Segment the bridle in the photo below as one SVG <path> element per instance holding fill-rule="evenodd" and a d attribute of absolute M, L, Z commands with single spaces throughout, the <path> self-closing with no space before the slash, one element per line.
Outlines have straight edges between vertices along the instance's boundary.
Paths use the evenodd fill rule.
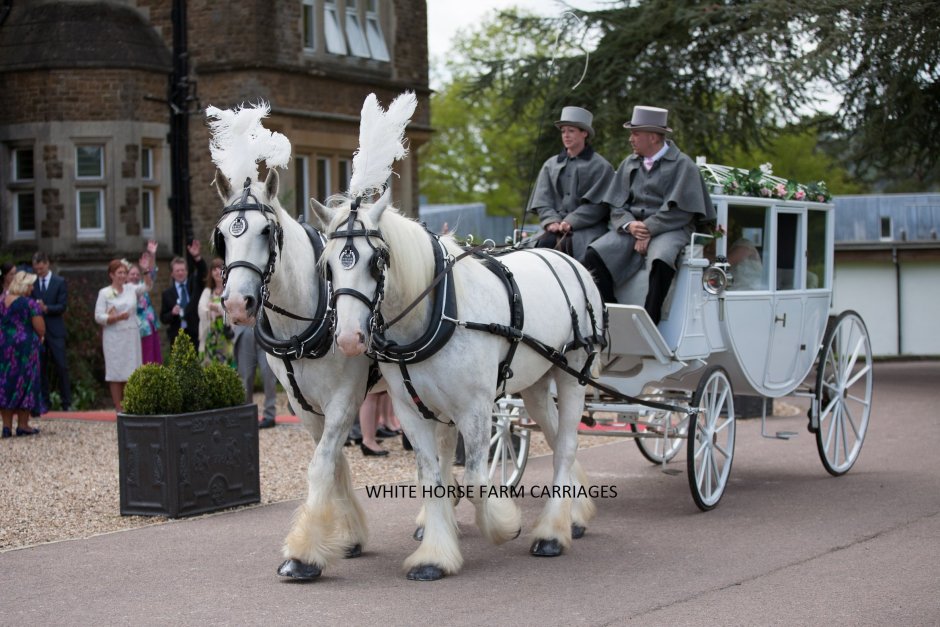
<path fill-rule="evenodd" d="M 276 267 L 277 250 L 283 247 L 283 229 L 275 218 L 277 214 L 274 208 L 260 201 L 250 190 L 251 178 L 246 178 L 241 197 L 235 202 L 223 208 L 221 216 L 213 232 L 213 246 L 224 262 L 222 272 L 223 286 L 226 285 L 229 271 L 234 268 L 244 267 L 259 275 L 262 281 L 259 296 L 259 306 L 268 306 L 269 292 L 268 286 Z M 229 226 L 229 233 L 237 238 L 247 232 L 247 222 L 245 216 L 248 211 L 260 211 L 267 221 L 268 243 L 268 263 L 264 270 L 249 261 L 237 260 L 230 264 L 226 262 L 225 240 L 219 225 L 226 215 L 235 212 L 239 213 Z"/>
<path fill-rule="evenodd" d="M 345 238 L 346 242 L 339 256 L 340 267 L 344 270 L 350 270 L 359 262 L 360 254 L 355 245 L 354 238 L 363 237 L 372 250 L 372 256 L 369 267 L 371 275 L 376 282 L 376 288 L 371 298 L 365 294 L 352 288 L 340 288 L 332 290 L 331 303 L 334 310 L 338 296 L 346 295 L 351 296 L 364 303 L 370 311 L 369 327 L 371 335 L 383 327 L 380 306 L 384 297 L 385 273 L 390 261 L 388 249 L 384 247 L 376 247 L 369 238 L 374 238 L 385 241 L 379 229 L 366 229 L 358 215 L 362 197 L 356 197 L 352 202 L 344 230 L 337 229 L 327 236 L 330 240 Z"/>

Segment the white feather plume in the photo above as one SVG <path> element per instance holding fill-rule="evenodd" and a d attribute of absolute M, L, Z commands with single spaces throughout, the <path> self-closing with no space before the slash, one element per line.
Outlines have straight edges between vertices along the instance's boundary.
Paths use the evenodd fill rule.
<path fill-rule="evenodd" d="M 408 153 L 405 140 L 405 130 L 417 106 L 416 95 L 412 92 L 405 92 L 397 97 L 390 105 L 387 111 L 383 111 L 374 93 L 367 96 L 363 105 L 361 115 L 359 147 L 353 158 L 353 172 L 350 182 L 349 191 L 350 197 L 367 196 L 381 192 L 392 172 L 392 166 L 395 161 L 404 158 Z"/>
<path fill-rule="evenodd" d="M 240 106 L 233 109 L 221 109 L 211 106 L 205 109 L 211 133 L 210 148 L 212 160 L 233 185 L 240 186 L 245 179 L 258 180 L 258 163 L 265 160 L 267 168 L 278 167 L 286 167 L 291 155 L 291 144 L 284 135 L 264 128 L 262 121 L 270 112 L 270 105 L 262 100 L 256 105 Z"/>

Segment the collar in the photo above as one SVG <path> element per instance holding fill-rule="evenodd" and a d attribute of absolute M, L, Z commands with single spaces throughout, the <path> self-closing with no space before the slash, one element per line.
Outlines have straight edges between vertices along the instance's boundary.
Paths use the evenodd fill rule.
<path fill-rule="evenodd" d="M 589 144 L 585 144 L 585 146 L 579 154 L 569 158 L 572 159 L 577 159 L 590 160 L 594 153 L 593 148 Z M 566 149 L 563 149 L 559 154 L 556 159 L 558 163 L 564 163 L 569 157 Z"/>
<path fill-rule="evenodd" d="M 680 152 L 672 140 L 666 140 L 664 146 L 653 156 L 654 162 L 661 159 L 670 160 L 675 160 Z M 636 153 L 632 153 L 627 159 L 632 162 L 633 167 L 638 167 L 642 163 L 644 158 Z"/>

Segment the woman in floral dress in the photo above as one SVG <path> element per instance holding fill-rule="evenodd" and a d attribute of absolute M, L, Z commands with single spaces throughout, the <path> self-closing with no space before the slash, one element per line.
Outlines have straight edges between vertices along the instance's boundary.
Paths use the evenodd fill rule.
<path fill-rule="evenodd" d="M 151 289 L 152 284 L 148 267 L 144 274 L 144 283 L 136 285 L 126 283 L 129 263 L 123 260 L 114 259 L 110 263 L 108 269 L 111 284 L 99 291 L 95 309 L 95 321 L 104 327 L 102 339 L 106 370 L 105 379 L 108 383 L 114 405 L 118 412 L 123 411 L 123 397 L 125 385 L 132 372 L 142 364 L 140 335 L 136 315 L 139 295 Z"/>
<path fill-rule="evenodd" d="M 3 423 L 2 438 L 12 437 L 13 415 L 17 417 L 16 435 L 21 436 L 38 434 L 39 430 L 28 425 L 31 410 L 41 415 L 47 411 L 42 399 L 40 379 L 40 367 L 39 356 L 45 332 L 45 325 L 40 306 L 28 296 L 36 279 L 36 275 L 19 270 L 0 301 L 0 411 Z"/>
<path fill-rule="evenodd" d="M 158 331 L 160 327 L 159 320 L 152 303 L 149 292 L 143 292 L 138 297 L 136 313 L 141 345 L 142 364 L 162 363 L 162 353 Z M 142 273 L 138 265 L 132 264 L 128 271 L 127 282 L 135 286 L 140 284 Z M 151 270 L 149 274 L 152 282 L 155 272 Z"/>
<path fill-rule="evenodd" d="M 203 290 L 198 305 L 198 310 L 200 322 L 199 329 L 199 352 L 205 362 L 217 361 L 235 368 L 233 331 L 225 323 L 224 309 L 221 302 L 221 296 L 223 288 L 222 273 L 223 260 L 216 258 L 211 262 L 211 268 L 207 281 L 207 287 Z"/>

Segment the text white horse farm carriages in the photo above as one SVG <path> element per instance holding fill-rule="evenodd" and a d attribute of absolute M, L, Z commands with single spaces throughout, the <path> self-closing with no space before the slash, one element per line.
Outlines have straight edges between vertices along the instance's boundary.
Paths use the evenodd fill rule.
<path fill-rule="evenodd" d="M 435 580 L 458 571 L 462 565 L 453 500 L 433 495 L 437 487 L 450 485 L 449 462 L 455 425 L 463 436 L 466 452 L 463 493 L 474 504 L 477 524 L 486 538 L 497 545 L 519 536 L 522 517 L 515 501 L 489 490 L 487 468 L 493 402 L 499 390 L 522 395 L 528 414 L 538 422 L 554 452 L 553 489 L 532 532 L 531 553 L 540 556 L 557 556 L 582 534 L 595 509 L 587 494 L 587 478 L 575 460 L 578 427 L 584 406 L 586 373 L 603 342 L 603 303 L 587 271 L 563 255 L 546 249 L 513 252 L 496 258 L 481 250 L 465 251 L 449 237 L 439 237 L 389 207 L 389 190 L 373 203 L 389 179 L 393 162 L 405 156 L 404 130 L 417 104 L 412 93 L 400 95 L 385 113 L 371 94 L 363 105 L 359 149 L 354 157 L 350 193 L 327 206 L 311 203 L 330 236 L 321 263 L 333 282 L 336 313 L 336 342 L 343 354 L 358 361 L 366 351 L 378 359 L 398 416 L 415 450 L 421 494 L 425 496 L 423 537 L 419 548 L 404 561 L 409 579 Z M 567 361 L 568 373 L 557 365 L 561 354 Z M 447 442 L 439 455 L 438 440 Z M 557 407 L 550 390 L 554 381 Z"/>
<path fill-rule="evenodd" d="M 316 273 L 317 258 L 324 244 L 320 233 L 287 215 L 277 199 L 278 177 L 275 168 L 287 165 L 291 149 L 287 137 L 264 129 L 260 121 L 270 110 L 263 102 L 259 106 L 227 110 L 207 108 L 212 134 L 211 153 L 218 170 L 214 181 L 225 205 L 213 235 L 216 249 L 225 262 L 223 302 L 231 323 L 256 326 L 256 334 L 277 377 L 317 445 L 307 471 L 308 491 L 305 502 L 299 507 L 283 546 L 285 560 L 277 571 L 282 576 L 304 580 L 315 579 L 334 557 L 358 557 L 368 538 L 364 514 L 354 495 L 348 463 L 341 449 L 366 392 L 369 366 L 367 357 L 348 359 L 333 352 L 332 316 L 327 285 Z M 266 181 L 258 182 L 257 163 L 264 160 L 269 170 Z"/>

